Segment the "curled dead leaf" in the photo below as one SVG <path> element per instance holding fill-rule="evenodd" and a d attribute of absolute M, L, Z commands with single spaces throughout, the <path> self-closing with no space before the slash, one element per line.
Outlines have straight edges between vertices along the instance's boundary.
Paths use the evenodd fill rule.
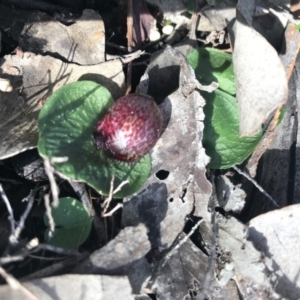
<path fill-rule="evenodd" d="M 233 56 L 234 70 L 236 81 L 236 95 L 239 108 L 240 118 L 240 136 L 251 136 L 258 132 L 261 126 L 272 113 L 274 113 L 278 106 L 286 102 L 288 93 L 288 89 L 286 75 L 283 65 L 275 49 L 257 32 L 251 27 L 255 1 L 251 1 L 239 0 L 237 7 L 237 13 L 234 36 L 234 49 Z"/>

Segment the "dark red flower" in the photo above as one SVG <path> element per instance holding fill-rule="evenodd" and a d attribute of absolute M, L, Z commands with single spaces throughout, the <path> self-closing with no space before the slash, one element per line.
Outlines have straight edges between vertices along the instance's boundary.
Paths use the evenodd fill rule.
<path fill-rule="evenodd" d="M 111 157 L 117 160 L 125 162 L 133 162 L 138 160 L 151 150 L 159 138 L 162 132 L 162 116 L 159 108 L 151 96 L 140 94 L 129 94 L 118 99 L 114 105 L 109 111 L 96 125 L 93 133 L 96 146 L 101 149 L 109 150 Z"/>

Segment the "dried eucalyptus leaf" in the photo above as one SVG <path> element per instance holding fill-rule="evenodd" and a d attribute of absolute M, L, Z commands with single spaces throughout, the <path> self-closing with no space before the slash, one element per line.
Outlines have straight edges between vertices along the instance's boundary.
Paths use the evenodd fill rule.
<path fill-rule="evenodd" d="M 157 264 L 150 280 L 147 285 L 158 297 L 160 299 L 166 300 L 177 299 L 196 299 L 190 297 L 191 294 L 199 296 L 199 292 L 203 286 L 203 283 L 207 274 L 209 258 L 189 240 L 188 240 L 183 244 L 169 257 L 167 256 L 161 259 Z M 238 293 L 236 286 L 228 284 L 222 287 L 213 277 L 209 285 L 207 292 L 205 293 L 208 299 L 226 299 L 239 300 Z M 185 239 L 186 235 L 182 233 L 179 237 L 179 241 Z"/>
<path fill-rule="evenodd" d="M 299 271 L 300 261 L 299 257 L 300 237 L 299 229 L 300 227 L 300 221 L 299 217 L 300 213 L 300 204 L 285 207 L 281 209 L 272 211 L 254 218 L 250 222 L 248 230 L 248 240 L 252 242 L 256 249 L 262 252 L 265 256 L 271 260 L 268 264 L 268 268 L 273 274 L 272 279 L 275 291 L 285 298 L 290 299 L 300 299 L 300 284 Z"/>
<path fill-rule="evenodd" d="M 196 287 L 200 287 L 205 276 L 207 263 L 208 263 L 208 257 L 202 252 L 189 240 L 182 245 L 179 249 L 175 251 L 173 255 L 166 261 L 163 259 L 158 263 L 147 286 L 156 294 L 159 299 L 183 299 L 186 294 L 187 296 L 189 288 L 192 290 Z M 180 239 L 185 238 L 185 234 L 181 234 Z"/>
<path fill-rule="evenodd" d="M 132 264 L 145 256 L 150 249 L 150 244 L 147 233 L 147 229 L 144 224 L 140 224 L 135 227 L 127 227 L 120 231 L 120 233 L 112 240 L 102 248 L 93 252 L 88 258 L 76 266 L 72 273 L 90 273 L 105 274 L 118 275 L 126 273 Z"/>
<path fill-rule="evenodd" d="M 234 71 L 236 79 L 236 93 L 240 116 L 240 136 L 247 136 L 257 134 L 261 126 L 272 113 L 277 109 L 279 105 L 285 103 L 288 93 L 287 81 L 285 71 L 282 63 L 275 49 L 257 32 L 251 26 L 255 1 L 240 0 L 237 7 L 237 16 L 234 35 L 234 50 L 233 55 Z"/>
<path fill-rule="evenodd" d="M 182 54 L 169 46 L 154 56 L 146 72 L 149 76 L 145 76 L 148 86 L 148 94 L 165 92 L 156 78 L 160 78 L 160 71 L 167 69 L 175 73 L 169 77 L 179 78 L 176 91 L 169 95 L 160 106 L 163 114 L 165 130 L 150 154 L 152 159 L 152 170 L 143 190 L 136 195 L 125 200 L 122 221 L 124 226 L 134 226 L 139 223 L 145 223 L 149 230 L 149 237 L 153 247 L 159 247 L 168 248 L 182 230 L 185 223 L 186 216 L 192 212 L 194 205 L 196 215 L 203 216 L 206 221 L 210 219 L 207 209 L 208 200 L 211 193 L 211 186 L 205 176 L 205 169 L 208 159 L 201 144 L 204 114 L 202 109 L 205 103 L 203 99 L 198 92 L 194 91 L 198 84 L 193 71 Z M 172 91 L 175 87 L 171 81 L 168 87 Z M 145 82 L 141 82 L 142 88 L 145 88 Z"/>
<path fill-rule="evenodd" d="M 94 299 L 96 294 L 98 299 L 102 300 L 111 299 L 134 300 L 134 295 L 132 295 L 131 286 L 127 277 L 123 276 L 118 277 L 114 276 L 86 275 L 66 275 L 56 276 L 38 279 L 26 282 L 22 282 L 22 285 L 34 295 L 38 299 L 48 300 L 57 299 L 62 299 L 85 300 Z M 6 299 L 15 300 L 24 299 L 24 293 L 19 289 L 13 289 L 7 285 L 1 285 L 0 290 L 1 298 Z"/>
<path fill-rule="evenodd" d="M 227 219 L 219 214 L 217 220 L 219 228 L 219 243 L 222 255 L 229 256 L 234 265 L 234 269 L 233 271 L 238 281 L 245 281 L 247 286 L 253 283 L 252 282 L 264 288 L 271 288 L 267 277 L 265 273 L 265 266 L 261 259 L 261 255 L 259 251 L 257 251 L 251 243 L 245 239 L 245 226 L 233 217 Z"/>
<path fill-rule="evenodd" d="M 42 54 L 49 53 L 61 57 L 70 62 L 73 62 L 82 65 L 93 65 L 101 63 L 105 61 L 105 33 L 104 22 L 98 13 L 90 9 L 85 9 L 82 14 L 82 16 L 71 25 L 67 26 L 49 16 L 45 13 L 39 12 L 33 15 L 31 19 L 27 23 L 22 31 L 19 43 L 23 51 L 29 52 L 33 52 L 37 54 Z"/>
<path fill-rule="evenodd" d="M 117 60 L 111 61 L 96 65 L 90 66 L 82 66 L 66 63 L 48 56 L 36 55 L 32 53 L 25 52 L 22 58 L 16 55 L 8 55 L 0 60 L 0 77 L 9 79 L 14 89 L 11 93 L 0 93 L 0 137 L 1 141 L 0 152 L 0 158 L 3 159 L 14 155 L 29 149 L 36 147 L 38 138 L 37 121 L 39 111 L 46 100 L 52 93 L 65 84 L 81 80 L 92 80 L 103 85 L 111 92 L 112 96 L 116 99 L 122 95 L 124 83 L 124 76 L 121 62 Z M 19 97 L 19 92 L 23 93 Z"/>
<path fill-rule="evenodd" d="M 244 208 L 246 195 L 245 191 L 243 190 L 239 187 L 234 185 L 230 180 L 226 175 L 221 175 L 216 178 L 216 189 L 218 204 L 221 207 L 226 211 L 232 211 L 236 213 L 240 213 L 243 208 Z"/>

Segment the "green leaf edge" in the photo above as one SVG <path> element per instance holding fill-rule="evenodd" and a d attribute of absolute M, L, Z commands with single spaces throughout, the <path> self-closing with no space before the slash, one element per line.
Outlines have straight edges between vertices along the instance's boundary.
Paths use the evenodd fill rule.
<path fill-rule="evenodd" d="M 80 201 L 72 197 L 63 197 L 59 199 L 59 205 L 64 201 L 68 201 L 71 205 L 71 202 L 76 201 L 77 205 L 81 206 L 81 207 L 86 213 L 86 220 L 81 220 L 80 224 L 70 223 L 73 225 L 67 226 L 62 226 L 61 224 L 57 225 L 62 227 L 55 228 L 53 237 L 49 241 L 49 230 L 50 232 L 49 223 L 49 219 L 45 211 L 44 215 L 43 220 L 46 227 L 48 227 L 45 232 L 44 237 L 45 241 L 49 244 L 55 246 L 67 249 L 72 249 L 77 248 L 84 243 L 87 239 L 91 231 L 93 218 L 89 214 L 88 210 L 84 204 Z M 54 235 L 61 229 L 67 229 L 69 230 L 74 229 L 78 230 L 78 232 L 83 230 L 84 235 L 80 236 L 80 234 L 76 244 L 68 244 L 69 240 L 68 239 L 62 240 L 63 242 L 59 239 Z M 60 209 L 59 206 L 55 208 L 51 205 L 52 207 L 52 216 L 54 220 L 56 227 L 58 222 L 54 219 L 57 217 L 56 213 L 53 213 L 54 209 Z M 83 225 L 87 227 L 86 229 L 83 229 Z"/>
<path fill-rule="evenodd" d="M 203 136 L 202 142 L 207 155 L 212 159 L 207 165 L 208 168 L 215 169 L 227 169 L 239 164 L 246 160 L 252 153 L 259 142 L 261 138 L 263 133 L 262 128 L 256 135 L 249 137 L 241 137 L 235 142 L 242 143 L 248 143 L 252 146 L 245 150 L 244 154 L 234 158 L 235 159 L 228 160 L 224 162 L 225 157 L 223 156 L 221 159 L 221 163 L 217 156 L 221 156 L 219 151 L 225 151 L 219 147 L 212 146 L 208 145 L 212 143 L 210 139 L 212 135 L 210 131 L 215 130 L 216 126 L 214 127 L 209 125 L 208 122 L 212 122 L 213 116 L 211 120 L 207 118 L 208 113 L 205 113 Z M 218 89 L 211 93 L 201 92 L 201 96 L 202 95 L 206 101 L 206 106 L 204 107 L 204 111 L 210 109 L 208 105 L 214 105 L 213 101 L 215 101 L 215 94 L 223 95 L 230 99 L 235 100 L 230 103 L 234 111 L 234 117 L 231 121 L 239 123 L 238 113 L 238 109 L 237 104 L 234 97 L 228 93 Z M 232 112 L 227 111 L 223 113 L 227 116 L 229 114 L 233 115 Z M 228 148 L 227 151 L 232 152 L 234 151 L 230 148 Z M 238 130 L 236 131 L 237 135 L 234 137 L 237 138 L 238 136 Z M 223 134 L 222 139 L 226 138 Z M 211 108 L 213 112 L 215 108 Z M 214 96 L 214 99 L 209 98 Z"/>
<path fill-rule="evenodd" d="M 232 56 L 231 54 L 222 51 L 214 48 L 208 47 L 202 48 L 196 48 L 190 51 L 187 55 L 187 60 L 190 66 L 194 69 L 197 80 L 203 84 L 211 84 L 212 81 L 219 83 L 219 89 L 224 91 L 234 96 L 236 92 L 235 79 L 233 71 Z M 214 71 L 208 74 L 208 76 L 202 75 L 201 58 L 204 54 L 209 54 L 209 56 L 213 56 L 213 60 L 217 56 L 221 57 L 225 62 L 231 62 L 229 66 L 232 66 L 232 71 L 231 78 L 224 76 L 220 73 L 216 74 L 218 71 Z M 204 58 L 206 65 L 208 60 Z M 211 70 L 215 69 L 215 67 L 211 66 Z"/>

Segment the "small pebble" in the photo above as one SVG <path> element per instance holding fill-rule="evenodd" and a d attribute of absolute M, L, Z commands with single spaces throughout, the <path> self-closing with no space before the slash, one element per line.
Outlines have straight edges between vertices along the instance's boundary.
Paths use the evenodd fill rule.
<path fill-rule="evenodd" d="M 156 40 L 160 39 L 161 35 L 160 35 L 159 31 L 155 30 L 151 30 L 150 33 L 149 37 L 150 41 L 158 41 Z"/>
<path fill-rule="evenodd" d="M 174 28 L 172 25 L 167 25 L 163 27 L 162 31 L 165 35 L 169 35 L 173 32 Z"/>
<path fill-rule="evenodd" d="M 10 80 L 6 79 L 0 78 L 0 91 L 5 92 L 10 92 L 14 89 L 13 88 L 10 83 Z"/>

